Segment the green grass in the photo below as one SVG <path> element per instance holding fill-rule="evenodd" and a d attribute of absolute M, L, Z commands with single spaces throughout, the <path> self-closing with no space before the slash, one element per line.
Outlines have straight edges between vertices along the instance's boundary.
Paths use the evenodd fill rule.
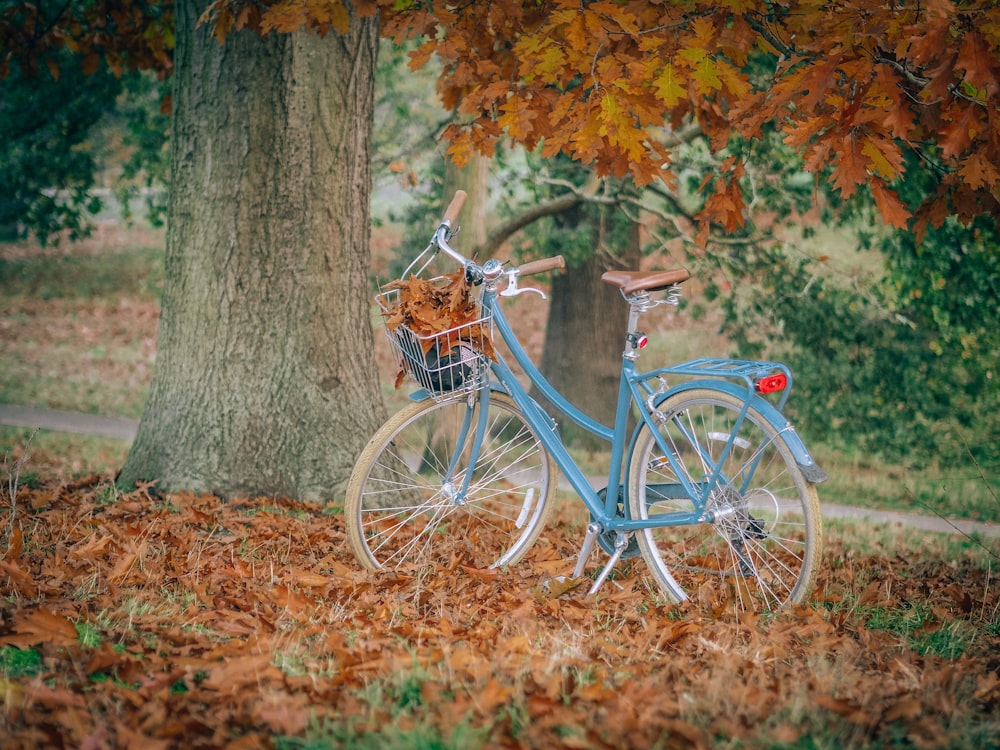
<path fill-rule="evenodd" d="M 0 288 L 9 296 L 21 295 L 41 300 L 83 298 L 114 298 L 131 295 L 158 301 L 162 290 L 164 276 L 163 261 L 163 249 L 159 247 L 138 247 L 97 255 L 68 255 L 60 257 L 41 256 L 10 260 L 0 259 Z"/>
<path fill-rule="evenodd" d="M 964 466 L 928 466 L 917 470 L 904 465 L 885 462 L 875 457 L 860 455 L 846 455 L 842 452 L 825 450 L 821 446 L 814 449 L 817 461 L 830 477 L 819 488 L 820 498 L 824 501 L 876 509 L 898 510 L 936 516 L 994 522 L 1000 522 L 1000 467 L 979 466 L 970 461 Z"/>
<path fill-rule="evenodd" d="M 131 386 L 127 381 L 116 385 L 101 376 L 103 368 L 90 370 L 87 365 L 96 357 L 87 356 L 78 372 L 70 372 L 73 362 L 82 359 L 78 355 L 54 353 L 52 364 L 61 366 L 59 370 L 39 373 L 33 363 L 16 360 L 8 362 L 0 378 L 0 403 L 39 408 L 45 408 L 135 419 L 140 416 L 148 393 L 146 384 Z"/>
<path fill-rule="evenodd" d="M 34 477 L 41 475 L 75 476 L 96 473 L 114 474 L 123 463 L 130 444 L 126 441 L 95 436 L 53 432 L 21 427 L 0 425 L 0 462 L 7 456 L 7 466 L 0 473 L 5 489 L 9 470 L 13 465 L 14 456 L 20 456 L 27 445 L 29 459 L 24 462 L 20 478 L 21 487 L 29 487 Z"/>
<path fill-rule="evenodd" d="M 939 533 L 913 529 L 899 524 L 876 524 L 867 519 L 824 518 L 823 522 L 827 553 L 823 564 L 836 567 L 847 563 L 833 550 L 849 548 L 852 553 L 860 555 L 892 555 L 904 549 L 925 559 L 940 559 L 969 562 L 983 567 L 1000 565 L 1000 537 L 987 537 L 979 534 Z"/>
<path fill-rule="evenodd" d="M 326 750 L 345 747 L 378 750 L 460 750 L 483 747 L 488 735 L 488 729 L 474 728 L 467 721 L 459 722 L 447 735 L 424 716 L 423 685 L 435 679 L 424 670 L 416 667 L 413 671 L 400 673 L 390 678 L 372 682 L 359 696 L 370 716 L 357 716 L 313 721 L 303 734 L 297 737 L 283 736 L 275 737 L 275 747 L 281 750 Z M 366 724 L 378 724 L 378 729 L 365 728 Z M 364 721 L 377 716 L 378 721 Z"/>
<path fill-rule="evenodd" d="M 33 649 L 21 649 L 11 646 L 2 646 L 0 650 L 0 675 L 7 679 L 15 679 L 21 677 L 32 677 L 44 671 L 44 666 L 41 654 Z"/>
<path fill-rule="evenodd" d="M 163 284 L 163 248 L 138 246 L 107 251 L 101 254 L 34 255 L 13 260 L 0 259 L 0 317 L 4 340 L 4 366 L 0 372 L 0 403 L 138 418 L 146 398 L 153 364 L 157 309 Z"/>

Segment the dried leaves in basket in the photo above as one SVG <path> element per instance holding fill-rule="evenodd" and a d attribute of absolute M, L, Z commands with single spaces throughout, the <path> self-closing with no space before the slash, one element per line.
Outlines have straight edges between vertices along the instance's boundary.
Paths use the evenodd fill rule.
<path fill-rule="evenodd" d="M 432 280 L 414 277 L 393 281 L 385 287 L 385 291 L 398 290 L 396 303 L 382 312 L 388 331 L 394 331 L 402 324 L 417 336 L 425 355 L 444 341 L 433 337 L 462 326 L 458 335 L 446 337 L 445 350 L 438 353 L 442 356 L 446 355 L 461 342 L 466 342 L 491 359 L 496 360 L 496 355 L 490 336 L 489 328 L 480 323 L 481 313 L 479 305 L 472 299 L 464 269 Z M 406 370 L 401 370 L 396 379 L 397 388 Z"/>

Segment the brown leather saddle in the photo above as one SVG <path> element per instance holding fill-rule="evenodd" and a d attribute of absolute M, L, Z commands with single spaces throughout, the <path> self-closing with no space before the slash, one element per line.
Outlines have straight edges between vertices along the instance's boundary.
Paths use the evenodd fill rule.
<path fill-rule="evenodd" d="M 660 291 L 690 279 L 690 274 L 685 268 L 665 271 L 607 271 L 600 278 L 605 282 L 617 287 L 626 295 L 642 291 L 653 292 Z"/>

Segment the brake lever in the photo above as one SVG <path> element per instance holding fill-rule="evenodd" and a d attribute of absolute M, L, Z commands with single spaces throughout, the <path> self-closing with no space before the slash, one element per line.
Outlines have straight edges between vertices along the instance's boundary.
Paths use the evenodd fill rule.
<path fill-rule="evenodd" d="M 513 297 L 526 292 L 536 293 L 541 296 L 544 301 L 548 298 L 542 290 L 535 288 L 518 288 L 518 284 L 517 280 L 519 273 L 519 269 L 512 269 L 506 272 L 507 278 L 507 285 L 505 289 L 498 294 L 502 297 Z"/>

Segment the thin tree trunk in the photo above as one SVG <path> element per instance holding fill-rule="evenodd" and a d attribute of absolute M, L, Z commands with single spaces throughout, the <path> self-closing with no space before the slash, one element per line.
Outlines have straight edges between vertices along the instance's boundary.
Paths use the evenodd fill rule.
<path fill-rule="evenodd" d="M 459 169 L 450 159 L 446 159 L 443 202 L 446 206 L 457 189 L 465 190 L 467 197 L 458 221 L 462 231 L 455 237 L 455 248 L 468 255 L 486 243 L 487 233 L 489 178 L 489 158 L 478 154 L 473 154 L 468 163 Z M 487 257 L 477 257 L 478 262 L 486 261 Z"/>
<path fill-rule="evenodd" d="M 627 307 L 618 290 L 600 280 L 602 273 L 613 268 L 631 270 L 638 269 L 641 256 L 638 225 L 632 224 L 626 244 L 614 256 L 601 249 L 601 231 L 595 227 L 595 251 L 582 263 L 552 277 L 551 301 L 542 357 L 539 366 L 543 374 L 563 396 L 600 423 L 611 426 L 614 419 L 627 313 Z M 598 439 L 554 411 L 550 410 L 559 423 L 564 440 L 587 447 L 606 447 Z"/>
<path fill-rule="evenodd" d="M 209 0 L 184 0 L 176 4 L 177 19 L 172 130 L 172 179 L 165 280 L 155 376 L 135 442 L 120 476 L 121 484 L 155 480 L 159 489 L 207 491 L 226 496 L 287 496 L 332 500 L 345 483 L 356 455 L 384 417 L 372 352 L 367 271 L 369 263 L 369 152 L 378 21 L 353 18 L 350 35 L 233 33 L 221 47 L 198 20 Z"/>

